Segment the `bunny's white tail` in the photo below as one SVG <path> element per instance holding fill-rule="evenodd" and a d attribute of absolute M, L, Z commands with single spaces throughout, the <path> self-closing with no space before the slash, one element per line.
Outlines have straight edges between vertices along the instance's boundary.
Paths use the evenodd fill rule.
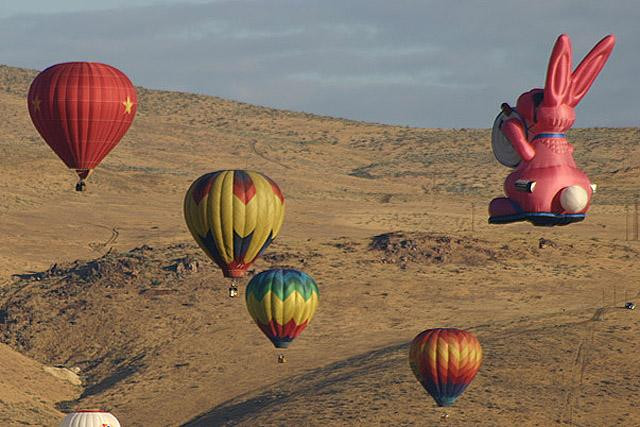
<path fill-rule="evenodd" d="M 577 213 L 585 209 L 587 205 L 589 200 L 589 196 L 587 191 L 582 187 L 578 185 L 572 185 L 574 186 L 567 187 L 561 190 L 560 197 L 560 204 L 567 212 L 572 213 Z"/>

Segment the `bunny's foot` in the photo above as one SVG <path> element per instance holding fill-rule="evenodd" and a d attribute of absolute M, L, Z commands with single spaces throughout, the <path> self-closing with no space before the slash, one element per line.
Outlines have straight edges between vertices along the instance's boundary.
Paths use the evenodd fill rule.
<path fill-rule="evenodd" d="M 558 214 L 547 212 L 534 212 L 530 213 L 527 213 L 525 219 L 529 221 L 536 226 L 561 226 L 566 225 L 584 220 L 586 216 L 585 214 Z"/>
<path fill-rule="evenodd" d="M 548 212 L 524 212 L 516 202 L 508 198 L 497 198 L 492 200 L 489 206 L 489 212 L 490 214 L 489 223 L 494 224 L 504 224 L 522 221 L 528 221 L 537 226 L 544 226 L 567 225 L 574 222 L 578 222 L 584 220 L 586 214 L 559 214 Z"/>
<path fill-rule="evenodd" d="M 491 201 L 489 207 L 489 215 L 490 213 L 489 223 L 494 224 L 500 224 L 521 221 L 525 219 L 523 211 L 517 203 L 509 198 L 499 197 L 501 198 L 496 198 Z"/>

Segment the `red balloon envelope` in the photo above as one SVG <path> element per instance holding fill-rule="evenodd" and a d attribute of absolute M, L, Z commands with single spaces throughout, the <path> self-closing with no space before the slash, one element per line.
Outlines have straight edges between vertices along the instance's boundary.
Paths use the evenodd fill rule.
<path fill-rule="evenodd" d="M 28 109 L 34 125 L 46 142 L 68 167 L 76 171 L 82 181 L 76 189 L 81 190 L 84 185 L 83 181 L 111 150 L 115 147 L 131 125 L 137 109 L 137 98 L 135 88 L 125 74 L 113 67 L 105 64 L 89 62 L 69 62 L 51 66 L 37 75 L 30 87 L 28 97 Z"/>

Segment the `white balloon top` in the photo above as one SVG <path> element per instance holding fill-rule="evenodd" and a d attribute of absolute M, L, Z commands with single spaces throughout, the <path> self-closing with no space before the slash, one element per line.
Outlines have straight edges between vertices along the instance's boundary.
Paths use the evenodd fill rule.
<path fill-rule="evenodd" d="M 116 417 L 109 413 L 99 410 L 81 410 L 67 414 L 59 427 L 122 427 Z"/>

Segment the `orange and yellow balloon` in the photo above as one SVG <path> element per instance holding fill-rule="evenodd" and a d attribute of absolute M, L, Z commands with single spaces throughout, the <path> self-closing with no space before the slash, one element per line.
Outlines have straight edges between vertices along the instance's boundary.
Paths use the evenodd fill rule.
<path fill-rule="evenodd" d="M 284 196 L 276 183 L 265 175 L 254 171 L 238 170 L 222 170 L 203 175 L 193 182 L 186 194 L 184 202 L 184 214 L 187 225 L 196 242 L 209 257 L 220 266 L 225 277 L 238 278 L 243 276 L 254 261 L 265 250 L 280 231 L 284 217 Z"/>
<path fill-rule="evenodd" d="M 416 336 L 411 343 L 409 356 L 411 369 L 424 388 L 434 399 L 439 406 L 450 406 L 464 391 L 476 375 L 482 362 L 482 349 L 478 340 L 472 333 L 454 328 L 439 328 L 426 330 Z"/>

